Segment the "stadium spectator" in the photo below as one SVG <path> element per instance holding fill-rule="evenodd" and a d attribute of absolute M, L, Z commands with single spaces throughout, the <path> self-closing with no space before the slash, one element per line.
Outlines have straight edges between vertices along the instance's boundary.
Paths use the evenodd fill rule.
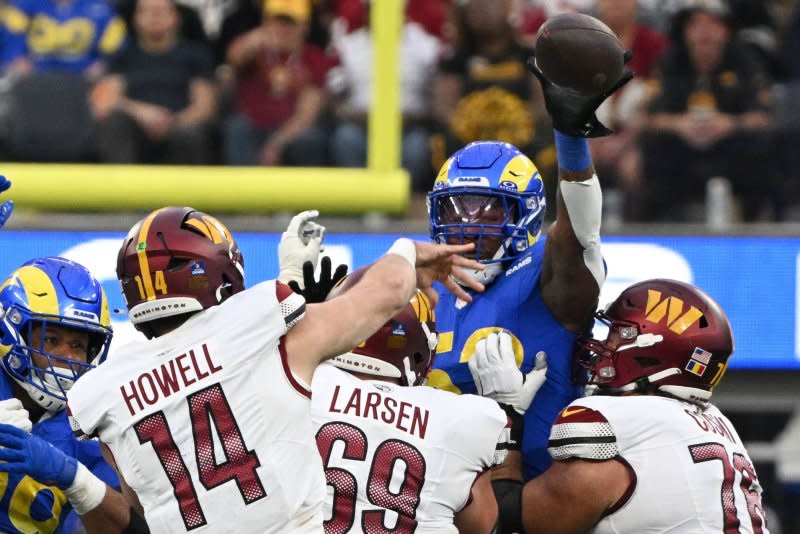
<path fill-rule="evenodd" d="M 347 22 L 340 19 L 334 23 L 332 33 L 332 48 L 338 56 L 339 64 L 329 71 L 327 87 L 334 98 L 333 104 L 336 123 L 331 138 L 330 150 L 332 162 L 340 167 L 364 167 L 367 159 L 367 136 L 366 125 L 370 106 L 372 86 L 373 49 L 369 26 L 365 25 L 348 32 L 346 28 Z M 411 174 L 413 190 L 421 192 L 430 189 L 433 171 L 430 157 L 428 124 L 431 84 L 440 50 L 440 43 L 438 39 L 425 31 L 422 26 L 406 18 L 403 24 L 399 47 L 399 68 L 401 72 L 401 88 L 400 101 L 403 125 L 401 152 L 401 164 Z"/>
<path fill-rule="evenodd" d="M 709 400 L 725 373 L 734 345 L 728 317 L 715 301 L 698 288 L 681 282 L 661 279 L 641 282 L 626 288 L 612 304 L 596 316 L 610 327 L 606 340 L 583 338 L 578 343 L 591 354 L 586 363 L 593 395 L 575 400 L 560 413 L 550 433 L 549 450 L 555 462 L 546 472 L 522 487 L 521 476 L 494 481 L 504 488 L 498 496 L 502 526 L 497 532 L 539 532 L 574 534 L 589 532 L 717 532 L 768 533 L 758 477 L 744 444 L 730 421 Z M 667 302 L 671 313 L 675 302 L 686 312 L 680 317 L 667 316 Z M 485 369 L 493 367 L 493 360 L 486 360 Z M 515 453 L 509 453 L 509 466 Z"/>
<path fill-rule="evenodd" d="M 634 79 L 602 104 L 598 110 L 598 118 L 615 131 L 615 135 L 590 140 L 595 167 L 609 189 L 617 189 L 624 199 L 624 219 L 639 219 L 643 199 L 641 195 L 642 181 L 642 167 L 641 154 L 637 141 L 641 107 L 646 97 L 646 81 L 667 45 L 666 38 L 659 32 L 638 22 L 639 0 L 597 0 L 596 7 L 598 18 L 607 24 L 618 37 L 625 48 L 631 50 L 633 57 L 628 66 L 637 74 Z"/>
<path fill-rule="evenodd" d="M 212 41 L 206 33 L 199 15 L 195 9 L 189 6 L 176 2 L 176 7 L 178 11 L 180 23 L 180 33 L 182 38 L 189 41 L 196 42 L 208 47 L 212 47 Z M 134 20 L 134 16 L 136 7 L 136 0 L 116 0 L 112 2 L 116 9 L 125 22 L 131 39 L 136 39 L 136 29 Z"/>
<path fill-rule="evenodd" d="M 455 255 L 471 247 L 441 246 L 401 239 L 370 267 L 358 283 L 335 300 L 311 305 L 280 281 L 269 280 L 245 289 L 242 255 L 231 233 L 215 218 L 190 208 L 166 207 L 150 213 L 133 227 L 119 249 L 117 271 L 133 325 L 149 339 L 123 345 L 106 363 L 84 377 L 69 391 L 69 405 L 76 431 L 97 436 L 114 456 L 122 485 L 131 502 L 141 503 L 147 522 L 155 532 L 175 532 L 198 529 L 208 532 L 229 531 L 233 520 L 236 532 L 319 533 L 322 525 L 323 473 L 311 426 L 309 385 L 318 363 L 350 349 L 369 336 L 407 304 L 418 285 L 429 295 L 433 281 L 442 282 L 463 298 L 471 298 L 454 280 L 468 282 L 459 267 L 472 268 L 480 265 Z M 168 380 L 176 389 L 167 392 L 150 380 Z M 318 248 L 322 234 L 309 238 L 308 248 Z M 218 436 L 225 459 L 215 453 L 214 436 Z"/>
<path fill-rule="evenodd" d="M 225 63 L 228 50 L 230 46 L 236 38 L 259 27 L 262 21 L 264 10 L 264 0 L 239 0 L 232 11 L 223 19 L 218 36 L 215 42 L 215 50 L 216 62 L 221 65 Z"/>
<path fill-rule="evenodd" d="M 111 338 L 108 304 L 99 282 L 81 265 L 59 257 L 42 257 L 27 262 L 13 272 L 0 286 L 0 382 L 0 472 L 3 476 L 3 493 L 8 496 L 0 504 L 0 530 L 13 534 L 28 532 L 79 532 L 78 515 L 89 533 L 113 534 L 131 526 L 126 532 L 148 532 L 122 495 L 110 488 L 120 486 L 113 470 L 104 460 L 97 441 L 80 441 L 73 436 L 65 409 L 67 392 L 81 376 L 105 359 Z"/>
<path fill-rule="evenodd" d="M 779 3 L 773 1 L 753 0 L 726 0 L 730 11 L 730 17 L 734 28 L 741 43 L 750 49 L 772 79 L 783 79 L 786 74 L 786 68 L 782 62 L 777 24 L 771 11 L 771 5 Z"/>
<path fill-rule="evenodd" d="M 105 71 L 105 62 L 122 48 L 126 34 L 124 22 L 105 0 L 13 0 L 4 9 L 3 23 L 8 31 L 6 56 L 11 72 L 21 74 L 36 72 L 50 72 L 83 73 L 89 81 L 97 79 Z"/>
<path fill-rule="evenodd" d="M 215 43 L 218 64 L 224 63 L 231 43 L 239 36 L 256 28 L 261 24 L 264 12 L 264 0 L 238 0 L 222 21 Z M 326 50 L 330 40 L 330 27 L 333 19 L 337 16 L 336 12 L 339 4 L 352 1 L 361 6 L 361 0 L 312 0 L 312 7 L 305 41 Z"/>
<path fill-rule="evenodd" d="M 307 0 L 265 0 L 263 24 L 233 40 L 227 53 L 227 61 L 236 71 L 234 114 L 226 120 L 224 145 L 225 161 L 233 165 L 294 165 L 317 166 L 327 164 L 327 134 L 320 122 L 327 98 L 324 88 L 325 78 L 332 62 L 321 49 L 304 41 L 312 8 Z"/>
<path fill-rule="evenodd" d="M 513 383 L 519 389 L 494 400 L 527 408 L 524 376 L 532 371 L 544 353 L 550 369 L 538 404 L 526 413 L 526 426 L 522 441 L 524 477 L 528 479 L 541 474 L 551 461 L 545 447 L 549 430 L 559 411 L 581 393 L 581 377 L 574 372 L 573 350 L 576 336 L 591 327 L 596 301 L 606 277 L 600 242 L 602 195 L 586 137 L 607 135 L 611 132 L 598 121 L 594 113 L 600 104 L 633 77 L 628 69 L 607 91 L 586 96 L 551 83 L 532 61 L 528 64 L 540 82 L 554 128 L 558 166 L 558 190 L 555 222 L 541 235 L 546 206 L 544 184 L 535 164 L 514 146 L 496 141 L 473 142 L 453 154 L 442 167 L 429 196 L 430 235 L 438 243 L 477 243 L 473 257 L 486 265 L 483 271 L 472 273 L 489 287 L 469 304 L 442 294 L 435 310 L 440 338 L 434 367 L 429 376 L 430 384 L 450 391 L 494 395 Z M 515 357 L 501 375 L 483 380 L 471 373 L 478 339 L 497 331 L 510 332 L 509 343 Z"/>
<path fill-rule="evenodd" d="M 652 81 L 654 95 L 648 106 L 643 128 L 647 132 L 642 137 L 647 198 L 646 217 L 653 219 L 692 219 L 700 210 L 687 202 L 704 197 L 706 180 L 715 176 L 727 177 L 740 201 L 743 219 L 752 221 L 775 202 L 776 156 L 770 135 L 769 102 L 769 83 L 763 68 L 732 34 L 727 6 L 719 0 L 686 1 L 673 17 L 671 35 L 672 46 L 660 62 Z"/>
<path fill-rule="evenodd" d="M 532 49 L 519 44 L 516 31 L 511 22 L 511 0 L 470 0 L 454 3 L 455 39 L 454 49 L 439 63 L 439 72 L 434 82 L 433 99 L 433 113 L 441 133 L 433 138 L 432 148 L 434 165 L 438 168 L 452 152 L 462 145 L 473 141 L 491 139 L 512 143 L 534 158 L 546 184 L 555 180 L 555 155 L 552 136 L 539 87 L 526 70 L 525 62 L 533 53 Z M 556 187 L 550 187 L 553 195 Z"/>
<path fill-rule="evenodd" d="M 134 19 L 136 38 L 134 43 L 112 61 L 109 74 L 94 91 L 96 114 L 98 118 L 97 148 L 100 161 L 111 163 L 173 163 L 198 164 L 210 162 L 210 131 L 216 110 L 216 93 L 211 53 L 202 45 L 184 40 L 179 33 L 180 21 L 174 0 L 137 0 Z"/>

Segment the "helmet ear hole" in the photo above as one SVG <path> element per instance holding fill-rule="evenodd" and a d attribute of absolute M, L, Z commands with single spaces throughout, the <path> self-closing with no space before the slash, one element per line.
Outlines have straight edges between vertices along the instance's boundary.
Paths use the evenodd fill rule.
<path fill-rule="evenodd" d="M 226 273 L 222 273 L 222 284 L 220 287 L 220 293 L 223 302 L 225 300 L 234 294 L 234 287 L 233 282 L 230 278 Z"/>
<path fill-rule="evenodd" d="M 709 325 L 708 321 L 705 315 L 702 315 L 699 320 L 698 326 L 702 329 L 703 328 L 707 328 Z"/>

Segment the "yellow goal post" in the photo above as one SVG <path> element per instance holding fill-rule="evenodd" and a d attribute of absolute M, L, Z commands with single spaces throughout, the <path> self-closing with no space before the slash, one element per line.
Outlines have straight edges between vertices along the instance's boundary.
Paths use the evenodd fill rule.
<path fill-rule="evenodd" d="M 70 164 L 4 163 L 0 169 L 14 184 L 9 196 L 22 209 L 61 211 L 115 211 L 148 210 L 165 205 L 190 205 L 201 210 L 248 213 L 294 211 L 315 208 L 326 214 L 358 214 L 370 212 L 405 213 L 410 197 L 410 178 L 400 165 L 401 122 L 399 96 L 400 73 L 398 52 L 404 0 L 382 0 L 371 3 L 370 23 L 373 34 L 373 58 L 372 103 L 368 120 L 368 162 L 366 168 L 258 167 Z"/>

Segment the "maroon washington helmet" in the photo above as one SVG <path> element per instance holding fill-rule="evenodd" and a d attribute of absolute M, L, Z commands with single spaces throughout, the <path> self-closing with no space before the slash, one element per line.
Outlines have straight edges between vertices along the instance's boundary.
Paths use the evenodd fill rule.
<path fill-rule="evenodd" d="M 142 330 L 141 325 L 153 320 L 202 310 L 220 303 L 228 297 L 244 289 L 243 257 L 229 230 L 214 217 L 188 207 L 167 207 L 152 212 L 134 226 L 127 235 L 118 254 L 117 273 L 129 312 L 129 318 L 137 329 Z"/>
<path fill-rule="evenodd" d="M 664 279 L 654 279 L 635 284 L 625 290 L 603 311 L 597 313 L 596 317 L 610 326 L 607 340 L 582 339 L 577 342 L 591 353 L 587 366 L 590 372 L 589 383 L 598 387 L 599 392 L 651 391 L 657 390 L 688 401 L 702 403 L 708 400 L 727 369 L 727 364 L 734 347 L 733 337 L 727 316 L 717 303 L 703 291 L 687 283 Z"/>
<path fill-rule="evenodd" d="M 406 306 L 369 338 L 350 351 L 332 359 L 330 363 L 344 370 L 385 377 L 398 378 L 402 386 L 414 386 L 422 384 L 425 380 L 433 362 L 434 351 L 437 341 L 433 308 L 427 296 L 418 289 L 415 295 Z M 354 284 L 363 275 L 364 269 L 360 269 L 348 276 L 329 294 L 328 299 L 333 298 Z"/>

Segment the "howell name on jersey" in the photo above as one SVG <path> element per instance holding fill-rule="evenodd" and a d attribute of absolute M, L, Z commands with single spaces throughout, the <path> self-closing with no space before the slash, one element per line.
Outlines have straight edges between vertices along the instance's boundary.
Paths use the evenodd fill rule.
<path fill-rule="evenodd" d="M 143 372 L 136 378 L 120 386 L 120 392 L 131 415 L 144 409 L 144 403 L 151 406 L 157 403 L 162 396 L 167 397 L 181 390 L 222 370 L 223 366 L 214 362 L 206 344 L 204 342 L 196 352 L 203 354 L 199 358 L 196 354 L 195 349 L 191 349 L 148 371 Z M 135 400 L 136 408 L 133 403 Z"/>
<path fill-rule="evenodd" d="M 377 421 L 381 421 L 402 431 L 424 439 L 426 434 L 430 414 L 428 409 L 422 408 L 405 401 L 400 401 L 375 391 L 364 392 L 359 388 L 353 389 L 346 400 L 347 393 L 340 400 L 341 385 L 336 385 L 333 392 L 329 409 L 329 413 L 338 413 L 358 417 L 371 418 Z M 375 384 L 376 388 L 380 389 L 380 384 Z"/>

